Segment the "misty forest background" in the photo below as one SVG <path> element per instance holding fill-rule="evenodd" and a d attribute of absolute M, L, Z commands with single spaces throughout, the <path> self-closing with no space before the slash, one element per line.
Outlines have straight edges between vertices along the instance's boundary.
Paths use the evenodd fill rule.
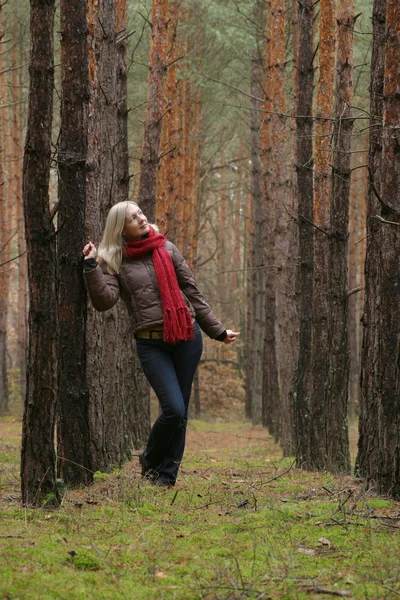
<path fill-rule="evenodd" d="M 108 209 L 117 201 L 136 198 L 147 216 L 181 249 L 196 274 L 200 289 L 226 326 L 242 332 L 233 349 L 207 339 L 193 394 L 193 415 L 221 419 L 241 419 L 264 425 L 286 456 L 295 456 L 298 468 L 348 474 L 355 468 L 348 441 L 348 423 L 360 418 L 356 472 L 382 494 L 400 496 L 399 355 L 399 243 L 400 205 L 398 135 L 400 120 L 399 72 L 400 10 L 395 0 L 245 0 L 73 2 L 31 2 L 31 21 L 28 1 L 2 3 L 0 14 L 0 151 L 0 413 L 23 417 L 22 458 L 22 501 L 39 505 L 46 498 L 58 503 L 57 476 L 70 485 L 91 484 L 93 473 L 121 466 L 144 441 L 150 426 L 149 391 L 138 364 L 124 305 L 100 315 L 88 304 L 82 278 L 82 246 L 90 239 L 98 245 Z"/>

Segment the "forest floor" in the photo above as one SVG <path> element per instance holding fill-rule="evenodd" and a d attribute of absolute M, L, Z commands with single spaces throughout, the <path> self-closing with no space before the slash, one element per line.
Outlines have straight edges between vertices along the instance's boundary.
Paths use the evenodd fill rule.
<path fill-rule="evenodd" d="M 360 599 L 392 599 L 400 597 L 400 504 L 377 496 L 351 477 L 295 470 L 292 459 L 282 459 L 279 448 L 263 429 L 239 422 L 233 423 L 190 421 L 186 453 L 179 481 L 174 489 L 156 488 L 140 479 L 137 458 L 112 475 L 96 474 L 96 484 L 88 488 L 67 491 L 59 509 L 26 509 L 20 505 L 18 465 L 21 424 L 19 419 L 8 417 L 0 420 L 0 597 L 11 599 L 63 599 L 67 600 L 162 599 L 311 599 L 325 597 L 350 597 Z"/>

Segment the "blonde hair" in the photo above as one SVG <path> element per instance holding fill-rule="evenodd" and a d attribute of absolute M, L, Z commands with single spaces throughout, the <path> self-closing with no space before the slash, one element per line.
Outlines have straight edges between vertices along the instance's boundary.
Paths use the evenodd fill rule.
<path fill-rule="evenodd" d="M 119 272 L 122 260 L 122 251 L 124 246 L 124 242 L 122 236 L 122 232 L 125 226 L 126 212 L 129 205 L 138 206 L 134 201 L 124 201 L 116 204 L 110 209 L 107 217 L 102 239 L 99 245 L 98 254 L 99 263 L 105 262 L 107 265 L 107 272 L 111 274 L 118 274 Z"/>
<path fill-rule="evenodd" d="M 119 273 L 122 260 L 122 252 L 125 245 L 122 234 L 125 224 L 126 212 L 129 205 L 138 206 L 137 203 L 128 200 L 115 204 L 110 210 L 107 217 L 102 239 L 99 245 L 97 256 L 99 263 L 105 262 L 107 266 L 107 273 L 114 275 Z M 159 229 L 156 225 L 152 225 L 158 234 Z"/>

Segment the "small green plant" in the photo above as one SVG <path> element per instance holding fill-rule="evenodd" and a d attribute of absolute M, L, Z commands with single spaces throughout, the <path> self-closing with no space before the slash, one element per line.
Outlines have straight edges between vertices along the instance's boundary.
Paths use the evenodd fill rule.
<path fill-rule="evenodd" d="M 53 492 L 49 492 L 45 497 L 42 503 L 42 508 L 45 508 L 56 507 L 59 505 L 59 501 L 57 495 Z"/>
<path fill-rule="evenodd" d="M 94 483 L 95 482 L 101 482 L 106 481 L 109 479 L 110 475 L 110 473 L 108 473 L 100 471 L 96 471 L 93 476 Z"/>
<path fill-rule="evenodd" d="M 82 570 L 92 571 L 101 569 L 102 567 L 99 560 L 91 553 L 88 551 L 80 548 L 77 552 L 74 551 L 70 551 L 68 561 L 72 563 L 75 568 Z"/>

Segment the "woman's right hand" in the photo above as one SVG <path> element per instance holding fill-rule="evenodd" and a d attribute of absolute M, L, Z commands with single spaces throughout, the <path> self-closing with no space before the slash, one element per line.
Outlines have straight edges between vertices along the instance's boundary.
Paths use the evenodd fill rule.
<path fill-rule="evenodd" d="M 240 335 L 240 332 L 235 332 L 231 330 L 228 329 L 226 338 L 223 340 L 226 345 L 230 344 L 234 342 L 236 338 Z"/>
<path fill-rule="evenodd" d="M 97 250 L 93 243 L 91 242 L 89 242 L 89 243 L 85 245 L 82 252 L 85 257 L 85 259 L 94 258 L 96 258 L 97 254 Z"/>

